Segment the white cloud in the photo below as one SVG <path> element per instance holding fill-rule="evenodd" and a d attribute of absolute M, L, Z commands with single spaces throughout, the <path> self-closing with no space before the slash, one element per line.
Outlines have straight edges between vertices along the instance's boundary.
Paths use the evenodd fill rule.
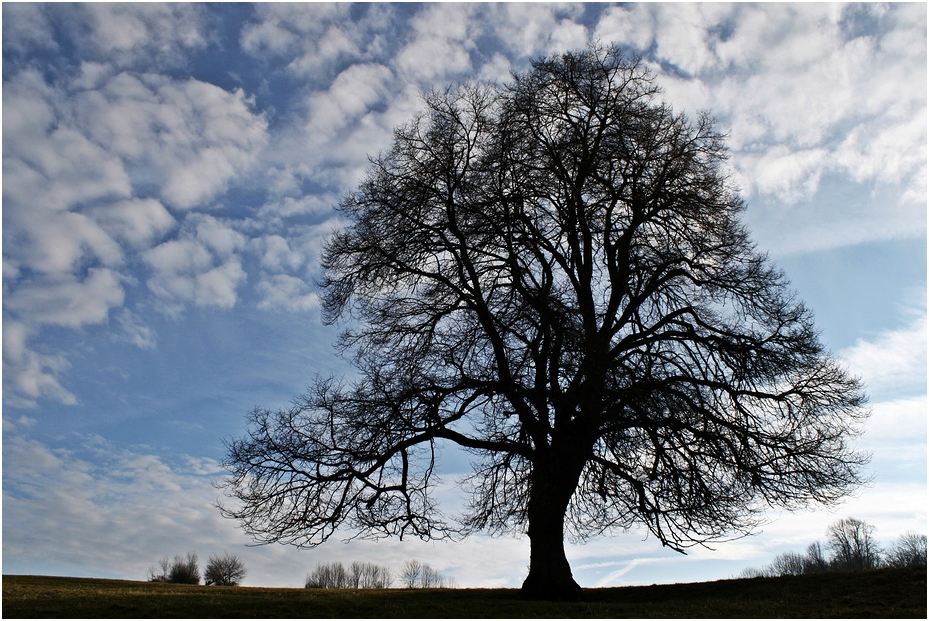
<path fill-rule="evenodd" d="M 242 91 L 227 92 L 217 86 L 196 80 L 174 81 L 166 77 L 149 74 L 141 76 L 119 73 L 96 90 L 76 94 L 74 99 L 75 113 L 87 135 L 107 150 L 123 159 L 135 185 L 144 188 L 153 184 L 159 189 L 163 200 L 174 207 L 186 209 L 205 204 L 233 179 L 247 173 L 267 144 L 266 119 L 250 110 L 250 103 Z"/>
<path fill-rule="evenodd" d="M 256 18 L 243 28 L 240 39 L 243 49 L 252 54 L 261 55 L 287 56 L 295 54 L 301 42 L 318 38 L 332 19 L 344 14 L 344 9 L 330 3 L 317 3 L 306 5 L 295 3 L 261 4 L 256 6 Z"/>
<path fill-rule="evenodd" d="M 88 324 L 101 323 L 106 320 L 109 309 L 123 305 L 124 293 L 121 283 L 122 279 L 117 272 L 104 268 L 91 268 L 83 280 L 70 275 L 58 278 L 49 278 L 26 282 L 4 298 L 4 308 L 28 319 L 31 324 L 49 324 L 75 328 Z"/>
<path fill-rule="evenodd" d="M 258 4 L 254 19 L 243 28 L 240 38 L 243 49 L 248 53 L 260 58 L 278 57 L 287 60 L 287 69 L 293 74 L 314 80 L 328 73 L 342 61 L 369 61 L 382 56 L 386 38 L 396 39 L 398 30 L 391 23 L 391 17 L 396 9 L 388 3 L 352 7 L 331 3 Z M 363 9 L 364 14 L 354 20 L 349 13 Z"/>
<path fill-rule="evenodd" d="M 925 390 L 927 366 L 927 321 L 924 307 L 922 312 L 911 320 L 909 324 L 897 329 L 881 333 L 870 339 L 858 339 L 855 344 L 839 353 L 839 357 L 847 363 L 852 372 L 860 375 L 871 390 L 876 392 L 887 391 Z"/>
<path fill-rule="evenodd" d="M 244 547 L 250 541 L 232 521 L 224 519 L 212 503 L 221 498 L 212 484 L 223 477 L 215 460 L 184 455 L 170 461 L 143 448 L 124 450 L 93 436 L 75 437 L 74 449 L 58 449 L 13 433 L 4 439 L 3 463 L 4 479 L 3 494 L 4 570 L 25 573 L 41 563 L 76 567 L 84 574 L 142 580 L 161 557 L 189 551 L 198 552 L 202 560 L 225 549 L 240 555 L 248 569 L 245 585 L 298 587 L 317 562 L 371 561 L 396 569 L 408 558 L 419 558 L 444 574 L 454 576 L 462 585 L 518 587 L 528 558 L 527 540 L 475 538 L 452 544 L 411 540 L 357 541 L 346 545 L 335 539 L 309 553 L 285 546 Z M 492 569 L 485 564 L 489 554 L 496 560 Z"/>
<path fill-rule="evenodd" d="M 288 240 L 279 235 L 270 235 L 252 240 L 251 244 L 261 256 L 260 261 L 263 268 L 273 271 L 294 270 L 300 267 L 305 261 L 304 255 L 291 249 Z"/>
<path fill-rule="evenodd" d="M 134 248 L 147 248 L 175 227 L 177 223 L 172 215 L 159 201 L 152 199 L 130 199 L 105 204 L 94 207 L 89 211 L 94 221 L 113 237 Z"/>
<path fill-rule="evenodd" d="M 598 40 L 620 44 L 640 51 L 648 49 L 654 37 L 654 19 L 649 12 L 637 9 L 638 5 L 628 5 L 626 6 L 612 6 L 606 9 L 598 22 L 594 32 L 594 37 Z"/>
<path fill-rule="evenodd" d="M 3 148 L 4 201 L 56 211 L 64 210 L 78 203 L 102 199 L 127 197 L 131 190 L 129 179 L 119 158 L 101 147 L 78 130 L 61 122 L 61 114 L 52 103 L 60 96 L 46 84 L 38 72 L 29 69 L 11 78 L 3 90 Z"/>
<path fill-rule="evenodd" d="M 917 459 L 924 464 L 925 460 L 927 425 L 927 396 L 921 396 L 877 403 L 871 407 L 872 414 L 865 424 L 865 432 L 859 443 L 866 448 L 878 451 L 883 460 L 904 459 L 911 462 Z"/>
<path fill-rule="evenodd" d="M 412 26 L 415 33 L 414 38 L 397 55 L 395 60 L 401 72 L 408 75 L 415 81 L 424 81 L 440 79 L 467 72 L 471 69 L 470 49 L 474 47 L 474 42 L 470 40 L 469 26 L 472 14 L 480 9 L 479 5 L 463 4 L 429 4 L 412 19 Z"/>
<path fill-rule="evenodd" d="M 735 178 L 740 188 L 749 195 L 760 194 L 772 195 L 790 205 L 812 196 L 818 187 L 823 171 L 823 160 L 829 156 L 824 149 L 793 150 L 784 145 L 776 145 L 764 152 L 744 154 L 739 160 L 740 169 Z"/>
<path fill-rule="evenodd" d="M 925 234 L 926 136 L 926 65 L 925 6 L 889 5 L 885 7 L 773 3 L 769 4 L 701 5 L 638 4 L 606 10 L 596 32 L 609 40 L 630 42 L 656 56 L 652 66 L 670 104 L 691 116 L 705 108 L 719 118 L 721 130 L 728 133 L 736 179 L 750 206 L 770 204 L 761 218 L 772 239 L 788 240 L 793 248 L 808 250 Z M 798 205 L 820 199 L 818 193 L 825 178 L 851 181 L 880 194 L 880 202 L 854 212 L 834 206 L 816 206 L 820 217 L 793 210 Z M 865 29 L 849 27 L 850 14 L 857 10 L 868 25 Z M 665 71 L 666 62 L 685 72 Z"/>
<path fill-rule="evenodd" d="M 258 303 L 258 308 L 264 310 L 281 309 L 292 312 L 309 311 L 319 306 L 319 299 L 317 294 L 309 290 L 307 283 L 300 279 L 283 274 L 278 274 L 258 283 L 257 288 L 263 299 Z"/>
<path fill-rule="evenodd" d="M 40 560 L 78 564 L 90 570 L 109 572 L 129 578 L 144 579 L 146 570 L 162 556 L 205 546 L 220 548 L 220 536 L 231 534 L 210 506 L 209 480 L 179 473 L 152 454 L 135 454 L 108 446 L 84 446 L 81 451 L 89 454 L 82 459 L 74 450 L 52 449 L 38 442 L 17 437 L 4 441 L 4 563 Z"/>
<path fill-rule="evenodd" d="M 106 57 L 111 62 L 115 61 L 122 66 L 139 65 L 162 68 L 167 64 L 184 64 L 183 52 L 191 49 L 204 47 L 208 41 L 201 31 L 204 24 L 204 7 L 195 4 L 101 3 L 80 5 L 74 9 L 74 18 L 71 27 L 82 28 L 82 33 L 73 33 L 78 43 L 87 53 Z"/>
<path fill-rule="evenodd" d="M 316 93 L 310 97 L 308 129 L 316 140 L 330 138 L 345 126 L 355 123 L 361 117 L 369 113 L 373 106 L 383 101 L 388 92 L 388 87 L 394 78 L 393 73 L 388 67 L 377 64 L 352 65 L 340 73 L 326 92 Z"/>
<path fill-rule="evenodd" d="M 82 62 L 80 75 L 51 83 L 38 71 L 27 68 L 8 79 L 3 92 L 4 310 L 29 327 L 31 337 L 39 341 L 43 324 L 77 328 L 107 322 L 111 310 L 125 303 L 124 285 L 137 282 L 131 275 L 141 259 L 159 268 L 170 262 L 169 249 L 183 249 L 192 238 L 194 265 L 156 272 L 148 285 L 174 313 L 187 304 L 228 308 L 236 304 L 236 289 L 247 277 L 234 253 L 244 248 L 245 237 L 209 219 L 193 219 L 197 230 L 152 254 L 152 247 L 178 226 L 168 207 L 186 209 L 208 206 L 218 193 L 248 174 L 267 144 L 267 120 L 252 111 L 252 103 L 241 91 L 229 92 L 206 82 L 116 70 L 109 55 L 106 63 Z M 155 8 L 133 12 L 120 7 L 95 9 L 89 46 L 94 35 L 125 27 L 124 38 L 110 42 L 122 60 L 144 48 L 142 38 L 150 36 L 158 54 L 180 47 L 198 45 L 190 23 L 169 34 L 171 20 L 183 18 L 188 9 Z M 62 356 L 23 347 L 15 360 L 3 357 L 12 381 L 5 381 L 8 397 L 32 405 L 38 397 L 74 404 L 75 398 L 56 379 L 66 367 Z M 151 331 L 130 314 L 120 314 L 115 337 L 146 349 L 155 345 Z M 208 256 L 198 260 L 198 249 Z"/>
<path fill-rule="evenodd" d="M 488 5 L 489 14 L 485 18 L 501 41 L 510 51 L 519 56 L 535 56 L 562 52 L 569 49 L 585 47 L 588 39 L 588 34 L 585 27 L 574 20 L 583 10 L 583 6 L 579 4 L 502 3 L 495 5 Z"/>
<path fill-rule="evenodd" d="M 22 54 L 36 49 L 45 50 L 57 50 L 58 44 L 54 41 L 52 26 L 44 6 L 38 3 L 5 3 L 2 7 L 3 24 L 4 24 L 2 41 L 4 51 L 10 50 Z"/>
<path fill-rule="evenodd" d="M 156 337 L 154 332 L 149 326 L 145 325 L 142 319 L 135 313 L 126 309 L 122 309 L 116 316 L 117 324 L 119 328 L 119 332 L 114 333 L 114 339 L 132 344 L 141 349 L 146 349 L 150 350 L 156 348 Z"/>
<path fill-rule="evenodd" d="M 60 278 L 71 276 L 85 265 L 96 263 L 110 267 L 118 265 L 123 259 L 122 248 L 99 225 L 86 215 L 67 211 L 55 211 L 37 207 L 33 209 L 13 209 L 6 218 L 4 252 L 9 253 L 18 266 L 25 266 L 36 272 Z"/>
<path fill-rule="evenodd" d="M 4 318 L 3 325 L 3 377 L 4 395 L 3 402 L 8 406 L 32 408 L 36 407 L 38 398 L 47 398 L 70 406 L 77 402 L 76 396 L 63 387 L 57 377 L 70 366 L 64 356 L 39 353 L 29 348 L 26 343 L 31 335 L 29 328 L 25 324 Z"/>
<path fill-rule="evenodd" d="M 171 314 L 178 314 L 187 303 L 202 306 L 233 307 L 237 301 L 237 288 L 247 279 L 238 254 L 245 246 L 246 237 L 215 218 L 204 215 L 190 215 L 185 222 L 179 238 L 165 242 L 143 253 L 142 258 L 152 271 L 147 287 L 164 303 L 163 310 Z"/>

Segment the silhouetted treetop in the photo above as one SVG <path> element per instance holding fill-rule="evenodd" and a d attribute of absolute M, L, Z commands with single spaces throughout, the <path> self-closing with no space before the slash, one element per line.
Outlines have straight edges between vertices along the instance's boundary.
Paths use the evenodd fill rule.
<path fill-rule="evenodd" d="M 229 444 L 227 489 L 242 505 L 226 511 L 259 540 L 316 546 L 342 525 L 359 536 L 412 535 L 425 538 L 478 530 L 529 533 L 532 559 L 524 589 L 532 596 L 571 597 L 579 593 L 564 555 L 563 537 L 583 538 L 641 525 L 674 550 L 751 531 L 768 505 L 790 508 L 836 501 L 857 484 L 864 457 L 849 445 L 866 413 L 862 388 L 822 347 L 810 313 L 793 295 L 785 278 L 753 245 L 739 218 L 744 205 L 726 177 L 724 140 L 706 114 L 692 122 L 657 100 L 658 89 L 644 64 L 614 48 L 594 48 L 539 60 L 504 87 L 469 84 L 425 96 L 425 111 L 395 131 L 394 147 L 373 160 L 365 180 L 339 206 L 350 226 L 332 236 L 326 245 L 322 287 L 326 320 L 353 319 L 338 345 L 353 356 L 360 378 L 352 384 L 322 379 L 288 411 L 253 411 L 247 438 Z M 471 500 L 468 513 L 452 523 L 433 505 L 436 447 L 446 441 L 471 451 L 474 469 L 465 482 Z"/>

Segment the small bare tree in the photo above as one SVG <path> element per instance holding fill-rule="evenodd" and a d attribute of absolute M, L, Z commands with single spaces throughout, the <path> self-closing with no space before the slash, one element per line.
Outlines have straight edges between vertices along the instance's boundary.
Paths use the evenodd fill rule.
<path fill-rule="evenodd" d="M 357 561 L 352 563 L 350 568 L 351 578 L 351 584 L 353 588 L 388 588 L 393 580 L 389 569 L 373 563 L 362 563 Z"/>
<path fill-rule="evenodd" d="M 925 568 L 927 565 L 927 536 L 924 534 L 919 534 L 912 532 L 908 532 L 901 535 L 888 551 L 886 562 L 890 567 L 921 567 Z"/>
<path fill-rule="evenodd" d="M 237 556 L 224 551 L 223 556 L 210 556 L 208 562 L 204 575 L 205 583 L 209 585 L 224 586 L 237 586 L 242 580 L 246 573 L 244 562 Z"/>
<path fill-rule="evenodd" d="M 775 576 L 782 576 L 799 575 L 803 574 L 804 564 L 804 557 L 798 553 L 790 551 L 781 554 L 775 557 L 770 566 L 771 574 Z"/>
<path fill-rule="evenodd" d="M 817 541 L 812 543 L 807 547 L 806 554 L 803 560 L 803 574 L 809 574 L 822 573 L 829 570 L 829 564 L 824 554 L 821 543 Z"/>
<path fill-rule="evenodd" d="M 154 582 L 168 582 L 168 579 L 171 566 L 169 557 L 165 556 L 159 562 L 158 566 L 151 567 L 149 571 L 149 581 Z"/>
<path fill-rule="evenodd" d="M 305 583 L 305 588 L 340 589 L 352 588 L 352 576 L 341 563 L 333 563 L 329 564 L 319 564 L 314 571 L 307 576 Z"/>
<path fill-rule="evenodd" d="M 409 559 L 403 563 L 400 573 L 401 580 L 407 588 L 413 588 L 417 587 L 420 581 L 420 577 L 422 573 L 423 567 L 420 561 L 413 559 Z"/>
<path fill-rule="evenodd" d="M 423 588 L 440 588 L 444 585 L 442 576 L 430 566 L 427 564 L 423 564 L 420 579 L 420 586 Z"/>

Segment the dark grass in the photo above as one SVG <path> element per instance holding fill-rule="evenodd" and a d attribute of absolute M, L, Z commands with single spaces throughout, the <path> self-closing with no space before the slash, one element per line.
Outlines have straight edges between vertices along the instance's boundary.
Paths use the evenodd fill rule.
<path fill-rule="evenodd" d="M 3 576 L 2 614 L 4 618 L 356 618 L 769 618 L 836 618 L 843 617 L 926 618 L 926 569 L 884 569 L 870 571 L 641 587 L 586 589 L 584 603 L 525 602 L 514 589 L 358 590 L 319 590 L 243 587 L 209 587 L 114 580 L 33 576 Z"/>

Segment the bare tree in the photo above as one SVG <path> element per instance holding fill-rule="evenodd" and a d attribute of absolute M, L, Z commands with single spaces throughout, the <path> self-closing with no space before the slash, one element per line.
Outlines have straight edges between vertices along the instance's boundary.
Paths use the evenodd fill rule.
<path fill-rule="evenodd" d="M 353 588 L 376 588 L 380 589 L 387 588 L 392 584 L 392 575 L 389 569 L 373 563 L 362 563 L 357 561 L 352 563 L 350 567 L 351 581 Z"/>
<path fill-rule="evenodd" d="M 887 566 L 896 567 L 920 567 L 925 568 L 927 565 L 927 536 L 924 534 L 919 534 L 912 532 L 908 532 L 901 535 L 888 551 L 886 559 Z"/>
<path fill-rule="evenodd" d="M 420 561 L 413 559 L 409 559 L 404 562 L 400 571 L 400 579 L 407 588 L 415 588 L 420 584 L 420 580 L 423 570 L 423 566 Z"/>
<path fill-rule="evenodd" d="M 809 574 L 822 573 L 829 570 L 829 563 L 824 554 L 821 543 L 817 541 L 812 543 L 807 547 L 806 554 L 803 559 L 803 574 Z"/>
<path fill-rule="evenodd" d="M 357 589 L 362 587 L 364 572 L 364 564 L 357 561 L 353 561 L 349 569 L 350 575 L 350 581 L 351 587 Z"/>
<path fill-rule="evenodd" d="M 641 525 L 674 550 L 749 533 L 763 520 L 764 506 L 795 507 L 835 502 L 860 483 L 859 467 L 867 460 L 850 445 L 866 414 L 862 387 L 822 348 L 810 312 L 794 298 L 786 278 L 755 249 L 739 219 L 744 206 L 727 179 L 725 141 L 705 114 L 692 123 L 656 99 L 658 90 L 643 64 L 615 49 L 594 48 L 539 60 L 503 88 L 468 85 L 426 96 L 427 111 L 396 131 L 393 148 L 373 161 L 366 180 L 339 207 L 349 226 L 329 239 L 324 254 L 323 302 L 327 320 L 354 319 L 338 344 L 357 364 L 360 378 L 353 384 L 322 378 L 288 410 L 251 412 L 247 437 L 228 443 L 226 492 L 240 503 L 223 509 L 259 541 L 315 547 L 341 526 L 356 536 L 442 537 L 456 534 L 526 532 L 530 539 L 530 570 L 522 589 L 528 597 L 573 598 L 582 596 L 564 553 L 564 537 L 580 540 Z M 461 523 L 449 523 L 437 510 L 433 498 L 436 446 L 451 442 L 474 454 L 475 471 L 465 484 L 471 495 L 470 511 Z"/>
<path fill-rule="evenodd" d="M 170 558 L 166 556 L 159 560 L 159 563 L 157 567 L 154 566 L 149 569 L 149 581 L 156 582 L 168 582 L 168 578 L 170 573 L 171 563 Z"/>
<path fill-rule="evenodd" d="M 204 580 L 207 585 L 228 586 L 237 586 L 242 580 L 246 573 L 244 562 L 238 556 L 224 552 L 222 556 L 210 556 L 204 574 Z"/>
<path fill-rule="evenodd" d="M 775 576 L 781 576 L 800 575 L 804 573 L 804 556 L 795 552 L 790 551 L 777 555 L 770 565 L 771 574 Z"/>
<path fill-rule="evenodd" d="M 330 564 L 319 564 L 314 571 L 307 576 L 305 582 L 305 588 L 336 589 L 343 589 L 352 588 L 352 576 L 341 563 L 332 563 Z"/>
<path fill-rule="evenodd" d="M 855 518 L 845 518 L 830 526 L 827 532 L 828 537 L 827 546 L 832 552 L 831 563 L 836 570 L 856 570 L 877 568 L 881 561 L 881 548 L 873 536 L 875 527 Z"/>

